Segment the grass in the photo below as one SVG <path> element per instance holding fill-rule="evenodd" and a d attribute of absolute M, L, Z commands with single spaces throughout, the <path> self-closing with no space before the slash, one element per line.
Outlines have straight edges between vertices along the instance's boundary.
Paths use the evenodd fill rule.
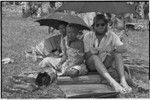
<path fill-rule="evenodd" d="M 2 19 L 2 59 L 8 57 L 12 58 L 15 62 L 11 64 L 2 65 L 2 85 L 4 85 L 6 77 L 13 75 L 17 75 L 21 73 L 21 72 L 25 70 L 29 70 L 33 69 L 34 71 L 38 67 L 38 63 L 34 63 L 30 61 L 31 60 L 25 58 L 25 54 L 24 51 L 32 46 L 34 46 L 48 35 L 48 27 L 44 26 L 40 26 L 31 19 L 29 18 L 25 19 L 21 18 L 19 14 L 10 14 L 13 12 L 9 12 L 7 8 L 7 12 L 3 9 L 4 16 L 3 14 Z M 129 37 L 123 42 L 127 45 L 128 51 L 125 55 L 132 62 L 136 60 L 143 61 L 143 65 L 141 66 L 136 65 L 136 67 L 142 67 L 143 69 L 143 66 L 147 68 L 146 70 L 150 69 L 149 68 L 149 32 L 148 30 L 146 31 L 128 31 Z M 147 73 L 141 73 L 134 71 L 133 72 L 135 73 L 131 73 L 134 75 L 136 79 L 140 80 L 146 84 L 150 83 L 149 82 L 148 75 Z M 125 96 L 125 97 L 130 98 L 128 97 L 141 98 L 146 98 L 148 97 L 148 93 L 143 93 L 139 92 L 135 89 L 133 93 L 134 94 Z M 4 92 L 2 92 L 2 97 L 7 98 L 11 98 L 9 97 L 16 98 L 20 96 L 15 95 L 11 95 Z M 61 93 L 56 91 L 56 89 L 52 89 L 55 90 L 50 92 L 54 92 L 58 95 L 56 97 L 61 97 Z M 52 94 L 51 97 L 54 97 Z"/>

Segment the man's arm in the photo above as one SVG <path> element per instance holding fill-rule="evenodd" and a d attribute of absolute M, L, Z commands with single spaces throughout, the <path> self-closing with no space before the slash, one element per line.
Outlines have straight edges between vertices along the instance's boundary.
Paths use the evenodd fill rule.
<path fill-rule="evenodd" d="M 125 45 L 124 44 L 120 46 L 116 46 L 114 50 L 113 51 L 113 52 L 118 53 L 123 53 L 127 52 L 127 49 Z"/>
<path fill-rule="evenodd" d="M 63 42 L 64 48 L 64 52 L 62 57 L 61 60 L 57 66 L 59 66 L 63 64 L 66 60 L 68 56 L 67 57 L 66 50 L 65 42 Z"/>
<path fill-rule="evenodd" d="M 127 50 L 126 46 L 124 44 L 120 39 L 115 33 L 112 33 L 113 38 L 112 41 L 112 45 L 114 46 L 114 50 L 112 50 L 116 53 L 125 53 Z"/>

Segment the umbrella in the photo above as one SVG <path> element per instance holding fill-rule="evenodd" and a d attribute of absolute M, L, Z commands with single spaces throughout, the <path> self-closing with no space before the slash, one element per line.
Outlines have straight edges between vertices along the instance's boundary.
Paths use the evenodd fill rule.
<path fill-rule="evenodd" d="M 58 29 L 58 28 L 60 24 L 66 24 L 64 25 L 70 24 L 74 24 L 78 26 L 79 26 L 80 29 L 88 29 L 89 31 L 89 28 L 82 18 L 79 17 L 75 15 L 68 14 L 66 13 L 57 12 L 55 13 L 54 13 L 44 18 L 36 20 L 36 22 L 38 22 L 41 24 L 39 25 L 49 26 L 54 27 L 52 28 Z"/>
<path fill-rule="evenodd" d="M 62 6 L 55 11 L 57 11 L 70 10 L 75 11 L 79 13 L 92 12 L 104 12 L 117 14 L 128 13 L 135 13 L 134 8 L 130 5 L 126 4 L 126 2 L 103 2 L 105 1 L 101 2 L 96 2 L 96 1 L 94 2 L 64 2 Z"/>
<path fill-rule="evenodd" d="M 61 18 L 61 16 L 65 15 L 62 13 L 53 13 L 55 14 L 51 14 L 42 18 L 36 20 L 35 22 L 41 23 L 40 24 L 40 26 L 48 26 L 52 27 L 56 29 L 58 29 L 60 24 L 64 24 L 66 26 L 68 23 L 62 20 L 60 20 Z"/>

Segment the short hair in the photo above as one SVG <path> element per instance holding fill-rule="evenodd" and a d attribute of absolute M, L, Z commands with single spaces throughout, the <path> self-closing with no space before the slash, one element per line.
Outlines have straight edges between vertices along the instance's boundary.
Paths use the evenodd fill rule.
<path fill-rule="evenodd" d="M 104 21 L 107 25 L 108 21 L 104 15 L 102 14 L 98 14 L 94 17 L 93 21 L 93 25 L 91 26 L 94 26 L 97 21 L 100 20 L 104 20 Z"/>
<path fill-rule="evenodd" d="M 65 28 L 66 28 L 67 25 L 63 24 L 60 24 L 58 28 L 59 30 L 62 25 L 64 29 Z"/>
<path fill-rule="evenodd" d="M 75 24 L 69 24 L 66 26 L 72 28 L 77 32 L 81 31 L 80 30 L 79 27 L 80 29 L 79 25 Z"/>

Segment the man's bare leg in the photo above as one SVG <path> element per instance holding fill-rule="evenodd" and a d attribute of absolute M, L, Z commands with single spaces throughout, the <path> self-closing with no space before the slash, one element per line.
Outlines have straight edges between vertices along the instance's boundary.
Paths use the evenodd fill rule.
<path fill-rule="evenodd" d="M 120 77 L 120 84 L 125 88 L 128 93 L 132 91 L 132 89 L 127 83 L 125 77 L 124 68 L 121 54 L 114 53 L 116 54 L 114 54 L 115 58 L 115 62 L 116 68 L 118 71 L 118 73 Z"/>
<path fill-rule="evenodd" d="M 94 55 L 92 55 L 87 61 L 87 63 L 90 67 L 90 64 L 94 63 L 94 65 L 99 74 L 101 74 L 110 84 L 111 85 L 113 86 L 115 90 L 123 94 L 127 93 L 127 90 L 123 87 L 111 77 L 104 65 L 98 56 Z M 92 65 L 91 67 L 93 67 Z"/>

